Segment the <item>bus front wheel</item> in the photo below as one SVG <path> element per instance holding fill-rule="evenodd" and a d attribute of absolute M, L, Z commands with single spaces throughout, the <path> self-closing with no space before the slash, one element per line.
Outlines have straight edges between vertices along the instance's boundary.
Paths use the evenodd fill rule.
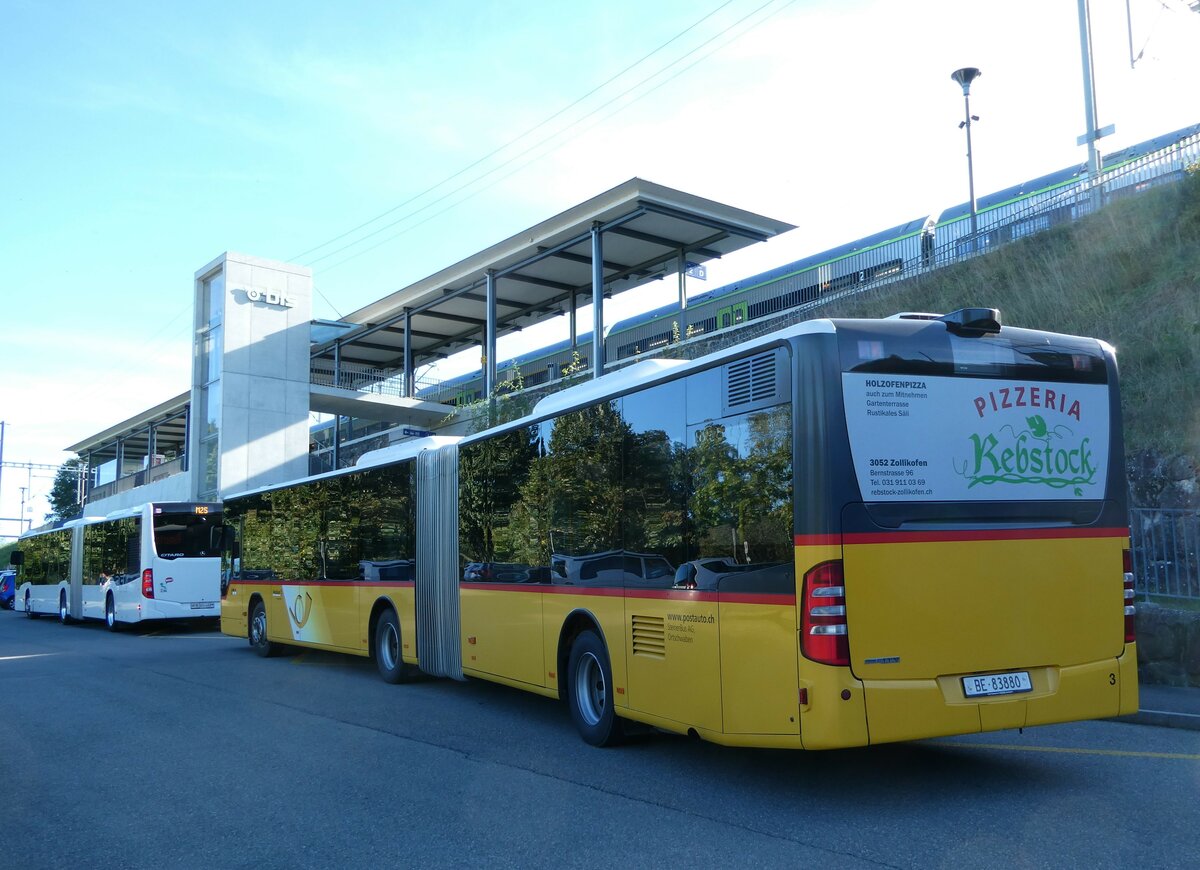
<path fill-rule="evenodd" d="M 592 746 L 610 746 L 619 743 L 624 735 L 622 721 L 615 715 L 611 666 L 604 644 L 594 632 L 586 629 L 576 637 L 571 648 L 568 667 L 568 701 L 572 719 L 583 739 Z"/>
<path fill-rule="evenodd" d="M 375 632 L 375 644 L 374 655 L 378 671 L 383 680 L 390 684 L 397 684 L 405 681 L 405 666 L 401 657 L 400 630 L 396 614 L 392 609 L 386 609 L 378 616 Z"/>
<path fill-rule="evenodd" d="M 260 600 L 255 602 L 252 608 L 249 623 L 248 639 L 250 645 L 258 655 L 264 657 L 275 656 L 279 651 L 280 645 L 268 640 L 267 631 L 267 622 L 264 603 Z"/>
<path fill-rule="evenodd" d="M 30 597 L 30 593 L 27 591 L 25 595 L 25 612 L 28 618 L 33 619 L 37 619 L 40 615 L 32 609 Z"/>

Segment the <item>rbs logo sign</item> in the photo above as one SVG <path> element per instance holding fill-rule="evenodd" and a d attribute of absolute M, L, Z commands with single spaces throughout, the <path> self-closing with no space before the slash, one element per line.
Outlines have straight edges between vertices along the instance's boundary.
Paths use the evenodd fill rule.
<path fill-rule="evenodd" d="M 268 305 L 281 308 L 290 308 L 294 307 L 294 301 L 286 294 L 274 291 L 262 290 L 254 288 L 245 288 L 244 291 L 248 300 L 252 302 L 259 302 Z"/>

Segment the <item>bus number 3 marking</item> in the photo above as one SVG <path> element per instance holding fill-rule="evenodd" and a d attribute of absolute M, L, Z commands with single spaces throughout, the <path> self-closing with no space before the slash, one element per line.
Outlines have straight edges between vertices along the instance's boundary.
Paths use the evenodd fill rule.
<path fill-rule="evenodd" d="M 1116 685 L 1116 678 L 1115 673 L 1109 673 L 1109 685 Z"/>

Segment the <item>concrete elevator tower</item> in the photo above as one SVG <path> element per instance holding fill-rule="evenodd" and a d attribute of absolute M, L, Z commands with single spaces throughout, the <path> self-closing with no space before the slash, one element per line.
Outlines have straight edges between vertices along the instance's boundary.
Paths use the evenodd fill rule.
<path fill-rule="evenodd" d="M 310 373 L 311 269 L 227 251 L 195 273 L 194 335 L 190 430 L 188 437 L 193 497 L 199 500 L 216 500 L 239 492 L 307 475 Z"/>

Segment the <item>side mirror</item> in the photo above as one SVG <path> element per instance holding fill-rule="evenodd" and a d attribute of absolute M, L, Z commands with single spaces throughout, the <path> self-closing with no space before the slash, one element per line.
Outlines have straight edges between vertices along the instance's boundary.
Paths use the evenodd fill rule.
<path fill-rule="evenodd" d="M 221 551 L 229 549 L 232 541 L 232 528 L 226 525 L 211 528 L 211 549 Z"/>
<path fill-rule="evenodd" d="M 23 551 L 19 550 L 13 550 L 10 554 L 9 559 L 9 563 L 15 567 L 22 566 L 24 561 Z"/>

